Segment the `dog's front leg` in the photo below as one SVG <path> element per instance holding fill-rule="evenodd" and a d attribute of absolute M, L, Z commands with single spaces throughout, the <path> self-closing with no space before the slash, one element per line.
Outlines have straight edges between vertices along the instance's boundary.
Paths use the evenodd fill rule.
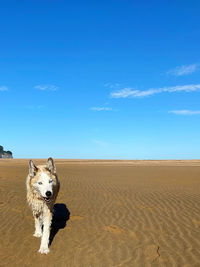
<path fill-rule="evenodd" d="M 52 217 L 52 213 L 48 208 L 46 209 L 45 210 L 43 214 L 43 232 L 41 240 L 41 243 L 39 251 L 42 254 L 46 254 L 50 252 L 48 251 L 50 251 L 48 246 L 49 244 L 50 229 Z"/>
<path fill-rule="evenodd" d="M 36 237 L 41 237 L 42 235 L 42 222 L 41 215 L 36 214 L 36 216 L 34 213 L 35 225 L 35 233 L 32 235 Z"/>

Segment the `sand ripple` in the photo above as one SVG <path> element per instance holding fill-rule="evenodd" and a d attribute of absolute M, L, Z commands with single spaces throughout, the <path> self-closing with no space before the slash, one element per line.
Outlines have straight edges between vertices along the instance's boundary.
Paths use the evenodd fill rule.
<path fill-rule="evenodd" d="M 0 230 L 1 241 L 0 246 L 0 266 L 65 266 L 74 267 L 145 266 L 199 266 L 200 256 L 200 167 L 196 166 L 185 166 L 183 162 L 169 166 L 160 163 L 146 166 L 142 164 L 106 164 L 100 163 L 96 164 L 88 162 L 82 164 L 78 162 L 60 161 L 57 168 L 61 183 L 61 190 L 57 202 L 66 204 L 71 214 L 66 226 L 61 227 L 56 234 L 51 245 L 51 251 L 49 255 L 45 256 L 37 253 L 40 241 L 32 236 L 34 228 L 31 213 L 26 204 L 25 191 L 25 179 L 27 171 L 27 161 L 2 161 L 0 165 L 0 209 L 1 213 Z"/>

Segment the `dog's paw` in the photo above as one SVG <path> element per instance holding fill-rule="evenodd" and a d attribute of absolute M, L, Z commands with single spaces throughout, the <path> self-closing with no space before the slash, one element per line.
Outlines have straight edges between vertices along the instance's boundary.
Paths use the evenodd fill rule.
<path fill-rule="evenodd" d="M 32 235 L 35 237 L 39 237 L 38 238 L 42 236 L 42 233 L 40 232 L 36 232 Z"/>
<path fill-rule="evenodd" d="M 40 247 L 40 249 L 38 251 L 39 253 L 44 254 L 48 254 L 50 251 L 48 247 Z"/>

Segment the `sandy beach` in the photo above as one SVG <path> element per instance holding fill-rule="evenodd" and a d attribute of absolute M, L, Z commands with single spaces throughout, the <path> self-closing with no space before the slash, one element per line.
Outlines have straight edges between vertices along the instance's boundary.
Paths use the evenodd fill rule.
<path fill-rule="evenodd" d="M 0 210 L 1 214 L 0 227 L 0 266 L 81 266 L 85 267 L 150 266 L 200 266 L 200 160 L 184 161 L 129 161 L 61 160 L 55 160 L 61 187 L 57 202 L 57 214 L 54 219 L 50 251 L 49 255 L 42 255 L 37 252 L 40 244 L 40 239 L 33 237 L 34 223 L 31 211 L 26 202 L 26 194 L 25 181 L 28 170 L 28 159 L 19 160 L 12 159 L 8 160 L 0 160 Z M 35 160 L 36 164 L 46 162 L 43 160 Z"/>

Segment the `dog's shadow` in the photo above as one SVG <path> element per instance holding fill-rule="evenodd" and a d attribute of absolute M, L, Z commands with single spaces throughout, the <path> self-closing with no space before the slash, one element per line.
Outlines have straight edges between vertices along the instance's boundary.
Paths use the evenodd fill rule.
<path fill-rule="evenodd" d="M 58 203 L 54 205 L 53 210 L 53 214 L 51 226 L 51 230 L 49 240 L 49 246 L 51 245 L 55 236 L 61 228 L 62 229 L 66 227 L 67 220 L 68 221 L 70 218 L 70 212 L 65 204 L 61 203 Z"/>

